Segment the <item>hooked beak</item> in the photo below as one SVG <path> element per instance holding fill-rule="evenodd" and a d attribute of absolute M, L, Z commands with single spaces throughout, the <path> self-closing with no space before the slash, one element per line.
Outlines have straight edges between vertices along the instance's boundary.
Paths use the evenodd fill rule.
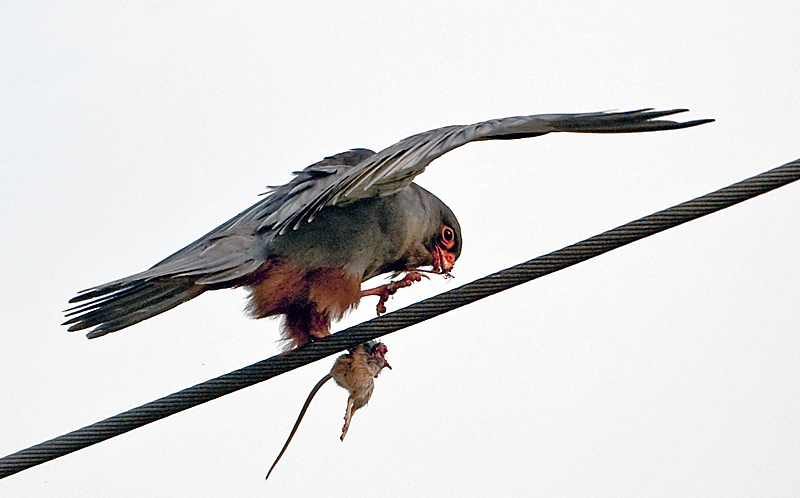
<path fill-rule="evenodd" d="M 449 276 L 450 272 L 454 265 L 455 260 L 455 256 L 453 253 L 439 245 L 436 245 L 433 252 L 433 269 L 435 272 Z"/>

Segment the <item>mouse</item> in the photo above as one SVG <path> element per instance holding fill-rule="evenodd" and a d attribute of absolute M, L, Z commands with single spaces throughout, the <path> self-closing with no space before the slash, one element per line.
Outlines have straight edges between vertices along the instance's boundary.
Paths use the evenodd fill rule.
<path fill-rule="evenodd" d="M 384 343 L 376 341 L 371 341 L 359 345 L 337 358 L 330 372 L 323 377 L 311 390 L 289 435 L 283 447 L 268 472 L 265 479 L 269 477 L 291 442 L 314 396 L 328 380 L 334 379 L 335 383 L 349 392 L 340 441 L 343 441 L 348 431 L 353 415 L 357 410 L 366 406 L 374 390 L 374 379 L 378 377 L 383 368 L 392 368 L 385 357 L 388 349 Z"/>

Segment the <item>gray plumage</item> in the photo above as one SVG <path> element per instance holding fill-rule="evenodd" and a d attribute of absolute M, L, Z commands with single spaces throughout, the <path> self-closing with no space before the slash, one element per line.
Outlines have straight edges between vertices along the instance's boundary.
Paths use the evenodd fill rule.
<path fill-rule="evenodd" d="M 714 121 L 709 119 L 681 123 L 657 119 L 686 110 L 653 111 L 646 109 L 619 113 L 558 114 L 512 117 L 486 121 L 470 125 L 443 127 L 409 137 L 377 153 L 366 149 L 355 149 L 331 156 L 300 171 L 287 184 L 275 187 L 259 202 L 146 271 L 85 290 L 69 302 L 80 304 L 66 311 L 70 331 L 95 328 L 86 335 L 91 338 L 124 328 L 172 308 L 197 296 L 206 290 L 256 285 L 271 261 L 285 260 L 305 276 L 325 267 L 340 269 L 362 281 L 382 273 L 406 271 L 431 264 L 435 244 L 441 244 L 440 228 L 447 225 L 455 231 L 457 243 L 451 250 L 457 259 L 461 249 L 461 235 L 455 215 L 439 199 L 412 182 L 434 159 L 471 141 L 527 138 L 554 132 L 596 133 L 621 133 L 679 129 Z M 299 300 L 292 309 L 305 310 Z M 274 314 L 289 313 L 277 306 Z"/>

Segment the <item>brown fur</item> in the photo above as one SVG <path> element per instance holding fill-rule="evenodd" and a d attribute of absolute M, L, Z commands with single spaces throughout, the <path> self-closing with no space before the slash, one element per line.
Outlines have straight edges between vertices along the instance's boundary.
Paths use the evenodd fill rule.
<path fill-rule="evenodd" d="M 361 344 L 352 352 L 339 357 L 331 370 L 330 375 L 338 385 L 346 389 L 350 393 L 344 419 L 344 424 L 340 440 L 344 440 L 355 411 L 366 406 L 374 391 L 374 380 L 385 366 L 385 360 L 382 354 L 376 356 L 365 349 L 365 345 Z"/>
<path fill-rule="evenodd" d="M 383 364 L 371 360 L 369 353 L 364 348 L 361 344 L 353 353 L 339 356 L 331 371 L 331 375 L 338 385 L 350 391 L 350 397 L 354 404 L 352 411 L 358 410 L 366 405 L 374 390 L 374 379 L 383 368 Z"/>
<path fill-rule="evenodd" d="M 342 318 L 346 312 L 357 305 L 361 297 L 360 278 L 349 274 L 342 269 L 328 268 L 303 272 L 283 259 L 272 259 L 263 265 L 257 273 L 259 281 L 249 285 L 251 293 L 248 311 L 256 318 L 285 314 L 282 330 L 282 338 L 290 342 L 287 347 L 298 347 L 319 338 L 329 335 L 331 320 Z"/>

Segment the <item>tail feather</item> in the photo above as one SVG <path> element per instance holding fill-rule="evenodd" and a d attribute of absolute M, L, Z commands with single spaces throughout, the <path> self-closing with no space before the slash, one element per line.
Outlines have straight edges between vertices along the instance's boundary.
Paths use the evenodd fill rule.
<path fill-rule="evenodd" d="M 129 287 L 130 281 L 126 282 L 118 283 L 113 282 L 99 287 L 83 290 L 79 295 L 74 297 L 69 300 L 69 303 L 74 303 L 92 299 Z M 84 305 L 80 305 L 65 311 L 70 311 Z"/>
<path fill-rule="evenodd" d="M 91 290 L 75 298 L 71 302 L 79 300 L 87 300 L 87 302 L 67 310 L 66 315 L 71 318 L 62 325 L 71 325 L 68 331 L 76 331 L 96 327 L 87 334 L 87 338 L 95 338 L 127 327 L 171 309 L 199 295 L 206 290 L 205 286 L 199 285 L 189 279 L 157 279 L 152 281 L 140 280 L 131 281 L 127 285 L 121 284 Z"/>
<path fill-rule="evenodd" d="M 69 331 L 85 330 L 94 327 L 86 336 L 90 338 L 98 337 L 130 326 L 173 308 L 200 295 L 206 290 L 238 286 L 253 272 L 257 271 L 264 261 L 258 234 L 235 231 L 213 232 L 189 245 L 146 271 L 85 290 L 68 302 L 79 304 L 66 310 L 65 314 L 68 319 L 63 325 L 69 325 Z"/>

